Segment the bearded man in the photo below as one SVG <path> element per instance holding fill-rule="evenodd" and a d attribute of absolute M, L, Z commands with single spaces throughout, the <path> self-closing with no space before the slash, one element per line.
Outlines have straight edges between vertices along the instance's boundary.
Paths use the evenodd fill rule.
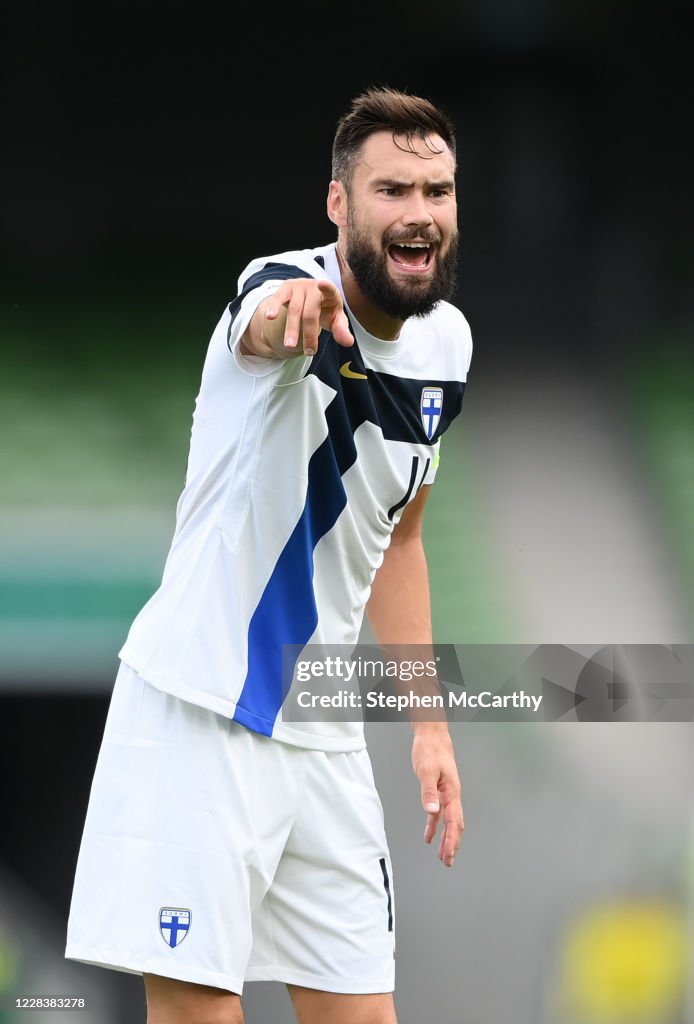
<path fill-rule="evenodd" d="M 432 645 L 428 574 L 421 533 L 422 515 L 438 466 L 440 438 L 459 412 L 473 344 L 465 317 L 450 301 L 456 282 L 457 219 L 453 122 L 427 99 L 380 86 L 360 94 L 337 124 L 326 212 L 338 235 L 330 244 L 250 260 L 210 342 L 195 408 L 186 480 L 161 585 L 136 618 L 125 641 L 89 802 L 73 891 L 66 957 L 144 975 L 150 1024 L 239 1024 L 244 981 L 277 980 L 287 984 L 300 1024 L 394 1024 L 395 915 L 392 865 L 361 721 L 297 720 L 286 714 L 281 658 L 288 645 L 356 645 L 365 611 L 379 644 Z M 420 787 L 428 844 L 441 824 L 439 859 L 452 867 L 463 829 L 460 783 L 446 721 L 413 721 L 412 762 Z"/>

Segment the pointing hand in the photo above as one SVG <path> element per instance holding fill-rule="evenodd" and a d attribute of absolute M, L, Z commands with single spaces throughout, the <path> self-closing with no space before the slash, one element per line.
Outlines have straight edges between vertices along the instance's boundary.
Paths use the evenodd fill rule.
<path fill-rule="evenodd" d="M 322 328 L 331 331 L 336 342 L 345 347 L 353 345 L 354 341 L 344 309 L 341 293 L 331 281 L 301 278 L 285 281 L 269 299 L 262 303 L 264 320 L 261 324 L 261 340 L 271 351 L 257 354 L 269 354 L 282 358 L 298 355 L 312 356 L 317 352 L 319 334 Z"/>

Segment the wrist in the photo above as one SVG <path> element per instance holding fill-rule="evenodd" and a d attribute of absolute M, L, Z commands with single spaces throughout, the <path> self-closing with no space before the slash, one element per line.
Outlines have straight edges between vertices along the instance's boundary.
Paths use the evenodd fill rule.
<path fill-rule="evenodd" d="M 449 737 L 450 735 L 447 721 L 413 721 L 411 723 L 413 732 L 415 736 L 426 736 L 437 737 L 444 736 Z"/>

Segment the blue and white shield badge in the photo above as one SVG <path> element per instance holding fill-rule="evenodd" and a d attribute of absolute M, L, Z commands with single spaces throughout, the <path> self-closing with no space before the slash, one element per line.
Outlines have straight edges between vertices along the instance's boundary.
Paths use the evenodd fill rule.
<path fill-rule="evenodd" d="M 191 918 L 191 911 L 187 909 L 175 908 L 161 908 L 159 918 L 160 931 L 166 943 L 172 948 L 177 947 L 185 938 L 190 928 Z"/>
<path fill-rule="evenodd" d="M 424 387 L 422 391 L 420 405 L 421 418 L 425 432 L 429 440 L 432 439 L 440 422 L 443 402 L 443 389 L 440 387 Z"/>

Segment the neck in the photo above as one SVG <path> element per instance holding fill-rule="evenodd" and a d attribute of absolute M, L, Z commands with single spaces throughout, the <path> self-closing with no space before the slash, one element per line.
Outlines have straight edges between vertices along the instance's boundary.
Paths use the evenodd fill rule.
<path fill-rule="evenodd" d="M 392 341 L 398 338 L 403 325 L 404 321 L 390 317 L 384 313 L 367 300 L 363 294 L 349 267 L 340 242 L 337 243 L 336 250 L 344 293 L 348 306 L 364 329 L 375 337 L 387 341 Z"/>

